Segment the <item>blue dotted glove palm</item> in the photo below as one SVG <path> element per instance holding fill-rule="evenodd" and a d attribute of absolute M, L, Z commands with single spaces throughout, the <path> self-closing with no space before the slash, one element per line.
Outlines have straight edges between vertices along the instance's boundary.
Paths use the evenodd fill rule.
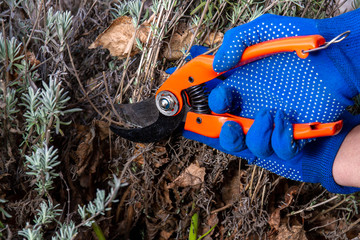
<path fill-rule="evenodd" d="M 360 19 L 360 9 L 332 19 L 318 20 L 307 19 L 269 15 L 265 15 L 250 23 L 229 30 L 225 35 L 224 42 L 215 57 L 214 64 L 214 69 L 219 72 L 230 69 L 235 66 L 240 59 L 243 51 L 246 47 L 261 42 L 277 38 L 292 36 L 320 34 L 329 40 L 346 31 L 351 30 L 350 36 L 342 42 L 332 45 L 328 49 L 312 53 L 305 59 L 301 59 L 294 53 L 281 53 L 243 66 L 233 70 L 231 76 L 210 92 L 209 101 L 210 108 L 217 113 L 223 113 L 227 112 L 244 117 L 256 119 L 245 138 L 242 131 L 241 126 L 234 122 L 224 123 L 219 139 L 209 138 L 190 132 L 184 131 L 184 136 L 204 143 L 220 150 L 246 159 L 252 164 L 256 164 L 280 175 L 296 180 L 321 183 L 330 191 L 346 193 L 356 191 L 352 188 L 343 188 L 334 183 L 331 172 L 333 161 L 342 141 L 346 135 L 360 121 L 344 112 L 346 107 L 353 104 L 352 98 L 359 93 L 360 81 L 360 57 L 357 53 L 360 48 L 360 28 L 357 24 Z M 341 133 L 334 137 L 317 139 L 317 141 L 305 140 L 294 141 L 292 134 L 292 123 L 319 122 L 331 122 L 340 119 L 344 119 L 345 125 Z"/>

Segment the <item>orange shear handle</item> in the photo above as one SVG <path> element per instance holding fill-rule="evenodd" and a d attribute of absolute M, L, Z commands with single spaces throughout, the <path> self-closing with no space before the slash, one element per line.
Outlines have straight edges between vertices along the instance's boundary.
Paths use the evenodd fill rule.
<path fill-rule="evenodd" d="M 184 129 L 208 137 L 214 138 L 218 138 L 220 134 L 223 124 L 228 121 L 234 121 L 238 123 L 242 128 L 245 135 L 250 128 L 254 121 L 253 119 L 246 118 L 233 115 L 229 114 L 200 114 L 188 111 L 185 124 Z M 317 122 L 307 123 L 299 123 L 293 124 L 293 130 L 294 134 L 293 137 L 295 140 L 313 138 L 331 136 L 338 134 L 342 128 L 343 124 L 342 120 L 338 121 L 329 123 L 321 123 Z"/>

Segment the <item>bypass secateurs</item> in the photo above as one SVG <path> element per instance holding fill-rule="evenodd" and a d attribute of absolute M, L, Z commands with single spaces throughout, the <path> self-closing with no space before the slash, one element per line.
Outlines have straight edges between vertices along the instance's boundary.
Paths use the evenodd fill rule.
<path fill-rule="evenodd" d="M 135 104 L 120 104 L 114 105 L 120 117 L 138 127 L 136 128 L 126 129 L 115 125 L 111 125 L 111 130 L 115 133 L 122 137 L 135 142 L 156 142 L 169 136 L 184 122 L 184 129 L 208 137 L 215 138 L 219 137 L 222 125 L 227 121 L 235 121 L 240 124 L 246 135 L 254 120 L 229 114 L 216 114 L 211 111 L 208 105 L 207 98 L 204 88 L 204 83 L 218 77 L 225 72 L 218 73 L 213 70 L 213 62 L 214 56 L 206 55 L 200 55 L 193 59 L 177 70 L 167 79 L 157 91 L 155 97 Z M 319 35 L 289 37 L 267 41 L 246 48 L 237 67 L 274 54 L 285 52 L 296 52 L 299 58 L 307 58 L 310 52 L 325 48 L 332 43 L 342 41 L 350 32 L 345 32 L 329 42 Z M 293 135 L 294 139 L 301 139 L 314 138 L 334 135 L 340 132 L 343 124 L 341 120 L 336 122 L 326 123 L 313 122 L 311 123 L 297 123 L 293 124 Z"/>

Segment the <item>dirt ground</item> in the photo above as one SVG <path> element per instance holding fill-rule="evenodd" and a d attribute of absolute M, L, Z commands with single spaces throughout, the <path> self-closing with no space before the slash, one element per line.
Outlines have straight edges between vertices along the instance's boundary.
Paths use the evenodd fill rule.
<path fill-rule="evenodd" d="M 196 15 L 201 16 L 203 7 L 195 11 L 202 1 L 181 1 L 183 16 L 176 17 L 176 11 L 169 13 L 168 25 L 173 27 L 161 40 L 145 50 L 155 49 L 149 65 L 143 58 L 143 51 L 119 59 L 110 55 L 108 50 L 99 47 L 92 49 L 88 48 L 101 33 L 109 27 L 114 18 L 111 13 L 117 1 L 82 1 L 61 0 L 45 2 L 45 9 L 69 10 L 73 16 L 73 30 L 67 42 L 70 51 L 64 49 L 64 79 L 63 86 L 71 98 L 68 108 L 82 108 L 81 112 L 65 115 L 62 120 L 73 122 L 68 126 L 61 126 L 63 134 L 54 134 L 51 144 L 57 149 L 61 163 L 55 168 L 60 174 L 48 196 L 38 196 L 31 178 L 25 174 L 24 159 L 17 147 L 21 141 L 21 134 L 15 135 L 12 145 L 16 161 L 0 165 L 0 198 L 9 202 L 0 204 L 13 217 L 7 218 L 0 214 L 0 219 L 6 228 L 0 238 L 9 239 L 23 239 L 16 233 L 32 222 L 41 201 L 50 198 L 63 211 L 57 222 L 65 222 L 71 219 L 76 223 L 82 222 L 77 213 L 78 205 L 83 205 L 96 198 L 96 189 L 109 189 L 108 183 L 113 177 L 122 175 L 122 185 L 116 197 L 118 201 L 110 204 L 111 209 L 95 218 L 106 239 L 188 239 L 192 215 L 198 214 L 198 236 L 206 240 L 217 239 L 360 239 L 359 193 L 348 195 L 338 195 L 327 192 L 321 185 L 304 183 L 289 180 L 252 165 L 248 165 L 245 160 L 226 154 L 200 143 L 186 139 L 178 134 L 157 143 L 147 144 L 134 143 L 118 137 L 109 131 L 109 118 L 117 119 L 111 112 L 110 100 L 119 97 L 124 102 L 136 102 L 154 95 L 157 88 L 167 77 L 163 70 L 183 62 L 183 58 L 168 60 L 164 51 L 172 36 L 177 34 L 184 38 L 185 30 L 191 26 L 191 16 Z M 340 13 L 332 1 L 302 1 L 302 7 L 292 3 L 272 4 L 277 1 L 249 1 L 249 11 L 255 11 L 255 6 L 270 7 L 269 11 L 282 7 L 281 14 L 290 13 L 299 16 L 316 18 L 333 16 Z M 37 15 L 29 16 L 19 7 L 10 18 L 7 4 L 2 1 L 0 18 L 13 25 L 4 25 L 5 31 L 13 35 L 20 34 L 21 21 L 31 25 L 35 22 Z M 230 27 L 225 12 L 231 11 L 231 4 L 219 1 L 217 8 L 223 13 L 213 17 L 216 21 L 200 31 L 201 35 L 197 43 L 204 44 L 206 36 L 213 30 L 223 33 Z M 42 55 L 39 42 L 33 39 L 28 46 L 40 62 L 48 61 L 37 69 L 44 82 L 56 63 L 51 63 L 51 57 Z M 81 226 L 75 239 L 99 239 L 92 227 Z M 45 226 L 43 239 L 50 239 L 58 228 L 58 223 L 54 222 Z M 145 1 L 144 9 L 150 9 L 153 1 Z M 1 152 L 6 160 L 7 147 L 1 146 Z M 138 68 L 142 64 L 144 72 L 139 73 Z M 210 48 L 216 50 L 216 44 L 211 43 Z M 44 18 L 41 12 L 39 28 Z M 177 24 L 169 22 L 176 18 Z M 244 23 L 239 20 L 236 25 Z"/>

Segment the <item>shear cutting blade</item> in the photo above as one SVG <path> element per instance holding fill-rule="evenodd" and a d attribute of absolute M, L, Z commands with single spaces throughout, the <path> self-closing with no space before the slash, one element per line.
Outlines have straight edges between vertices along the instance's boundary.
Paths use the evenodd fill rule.
<path fill-rule="evenodd" d="M 166 116 L 160 113 L 157 108 L 155 102 L 155 98 L 151 98 L 140 103 L 130 104 L 121 104 L 115 105 L 116 110 L 117 110 L 120 117 L 127 122 L 137 127 L 128 129 L 119 127 L 115 125 L 111 125 L 110 128 L 114 133 L 122 137 L 131 141 L 145 143 L 156 142 L 170 136 L 178 127 L 182 121 L 184 114 L 184 110 L 175 116 Z"/>
<path fill-rule="evenodd" d="M 155 98 L 153 97 L 138 103 L 128 104 L 118 104 L 114 105 L 115 108 L 120 117 L 121 118 L 126 122 L 132 125 L 132 126 L 141 127 L 145 127 L 150 125 L 156 122 L 159 116 L 159 112 L 157 109 L 155 102 Z"/>

